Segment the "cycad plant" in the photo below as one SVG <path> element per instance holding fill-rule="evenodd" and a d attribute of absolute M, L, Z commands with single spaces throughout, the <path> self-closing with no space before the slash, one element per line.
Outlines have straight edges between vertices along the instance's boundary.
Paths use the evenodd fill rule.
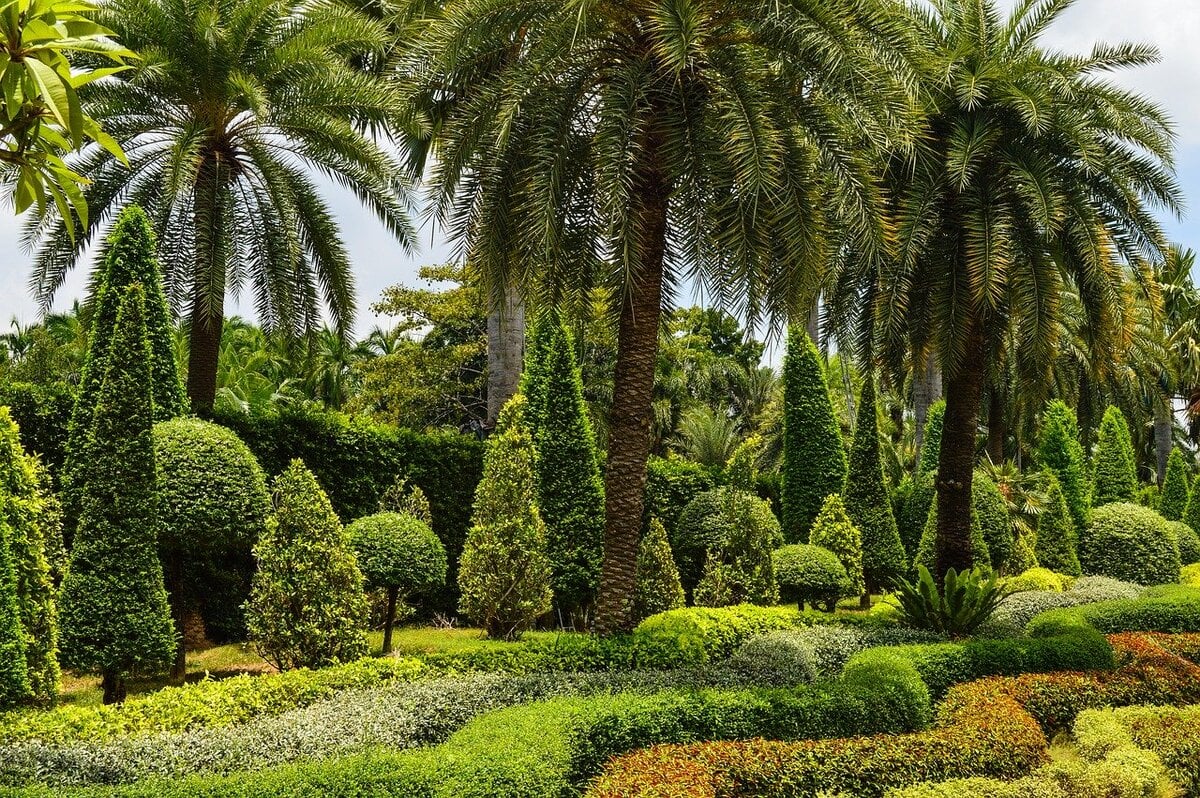
<path fill-rule="evenodd" d="M 363 131 L 391 123 L 404 107 L 386 79 L 356 69 L 352 57 L 383 52 L 391 45 L 387 27 L 340 3 L 300 0 L 115 0 L 104 4 L 96 16 L 126 46 L 143 55 L 134 68 L 89 87 L 82 106 L 126 151 L 128 166 L 97 145 L 86 149 L 68 164 L 91 182 L 82 190 L 91 212 L 81 231 L 72 240 L 70 223 L 53 204 L 32 219 L 26 235 L 37 252 L 32 282 L 37 295 L 47 304 L 108 221 L 129 203 L 145 207 L 159 236 L 159 257 L 175 304 L 187 304 L 190 314 L 188 393 L 196 409 L 212 407 L 226 295 L 245 292 L 263 324 L 289 331 L 307 330 L 319 323 L 323 307 L 340 334 L 348 333 L 355 309 L 353 276 L 337 223 L 323 196 L 318 174 L 353 192 L 406 245 L 413 240 L 398 160 Z"/>
<path fill-rule="evenodd" d="M 896 594 L 903 620 L 912 627 L 934 631 L 953 639 L 969 636 L 990 618 L 995 609 L 1007 594 L 995 574 L 985 568 L 976 568 L 960 574 L 953 567 L 947 571 L 940 588 L 929 570 L 923 565 L 918 567 L 918 578 L 916 582 L 910 582 L 902 578 L 896 580 Z"/>

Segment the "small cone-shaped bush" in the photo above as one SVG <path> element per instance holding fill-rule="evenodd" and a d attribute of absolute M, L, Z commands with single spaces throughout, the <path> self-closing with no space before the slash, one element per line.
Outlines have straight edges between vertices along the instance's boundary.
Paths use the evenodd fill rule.
<path fill-rule="evenodd" d="M 879 449 L 878 419 L 876 415 L 874 381 L 869 372 L 864 380 L 860 398 L 854 440 L 850 457 L 850 468 L 844 496 L 847 513 L 862 535 L 863 566 L 867 589 L 873 593 L 888 584 L 891 578 L 906 570 L 906 558 L 885 484 Z"/>
<path fill-rule="evenodd" d="M 1039 562 L 1036 554 L 1034 536 L 1027 534 L 1014 535 L 1012 548 L 1006 560 L 1001 564 L 999 571 L 1006 575 L 1018 575 L 1031 569 L 1039 567 Z"/>
<path fill-rule="evenodd" d="M 937 525 L 937 504 L 935 500 L 931 505 L 927 520 L 913 565 L 913 570 L 916 571 L 918 566 L 924 565 L 930 572 L 934 572 Z M 978 513 L 972 510 L 972 532 L 971 536 L 972 554 L 972 561 L 980 566 L 991 563 L 990 553 L 982 529 Z"/>
<path fill-rule="evenodd" d="M 566 616 L 584 617 L 596 598 L 603 554 L 604 520 L 604 494 L 593 433 L 584 399 L 582 381 L 569 332 L 555 314 L 548 314 L 537 323 L 524 382 L 531 392 L 526 395 L 524 417 L 537 450 L 536 471 L 538 509 L 545 524 L 552 585 L 556 606 Z"/>
<path fill-rule="evenodd" d="M 253 552 L 258 565 L 247 604 L 247 624 L 250 636 L 263 657 L 282 670 L 304 667 L 316 668 L 360 658 L 368 653 L 365 629 L 368 613 L 363 576 L 357 565 L 348 536 L 321 487 L 302 461 L 295 459 L 273 482 L 274 513 Z"/>
<path fill-rule="evenodd" d="M 1183 455 L 1178 448 L 1173 448 L 1169 456 L 1159 503 L 1159 513 L 1169 521 L 1178 521 L 1182 519 L 1186 510 L 1188 499 L 1188 469 Z"/>
<path fill-rule="evenodd" d="M 1081 529 L 1086 523 L 1091 501 L 1085 460 L 1075 413 L 1061 400 L 1054 400 L 1048 404 L 1043 415 L 1038 457 L 1041 466 L 1054 474 L 1059 483 L 1070 513 L 1074 529 Z"/>
<path fill-rule="evenodd" d="M 863 555 L 861 534 L 848 515 L 841 497 L 837 494 L 831 494 L 826 499 L 816 520 L 813 525 L 809 543 L 827 549 L 835 554 L 846 570 L 851 595 L 862 594 L 866 588 L 863 570 Z"/>
<path fill-rule="evenodd" d="M 818 350 L 804 328 L 795 325 L 789 330 L 787 350 L 783 364 L 784 419 L 781 497 L 783 534 L 787 543 L 809 542 L 809 531 L 827 496 L 842 492 L 847 474 L 847 462 L 839 427 L 835 418 L 824 371 Z"/>
<path fill-rule="evenodd" d="M 684 592 L 676 565 L 673 559 L 665 529 L 658 519 L 652 519 L 649 529 L 642 538 L 639 547 L 634 613 L 637 621 L 661 612 L 683 607 L 685 600 Z"/>
<path fill-rule="evenodd" d="M 1138 489 L 1135 460 L 1130 432 L 1125 418 L 1117 406 L 1108 406 L 1098 431 L 1097 444 L 1094 465 L 1094 478 L 1092 496 L 1092 507 L 1098 507 L 1108 503 L 1136 501 Z"/>
<path fill-rule="evenodd" d="M 1047 469 L 1045 474 L 1046 486 L 1046 509 L 1039 518 L 1035 550 L 1039 565 L 1052 571 L 1073 576 L 1081 575 L 1081 568 L 1077 553 L 1078 537 L 1062 487 L 1054 472 Z"/>
<path fill-rule="evenodd" d="M 476 491 L 473 517 L 461 558 L 459 574 L 460 610 L 485 628 L 491 637 L 513 640 L 552 607 L 551 572 L 546 553 L 546 531 L 535 500 L 536 452 L 531 438 L 522 425 L 524 397 L 519 394 L 507 404 L 501 414 L 496 431 L 488 440 L 483 477 Z"/>
<path fill-rule="evenodd" d="M 1200 478 L 1193 481 L 1183 516 L 1181 520 L 1194 530 L 1200 530 Z"/>
<path fill-rule="evenodd" d="M 142 287 L 135 285 L 125 289 L 107 359 L 106 373 L 98 396 L 86 458 L 80 463 L 88 472 L 80 482 L 80 515 L 68 573 L 60 593 L 62 662 L 75 669 L 102 673 L 106 703 L 124 700 L 124 678 L 133 673 L 156 670 L 172 662 L 175 640 L 157 547 L 160 525 L 157 501 L 150 363 Z"/>
<path fill-rule="evenodd" d="M 976 470 L 972 485 L 972 495 L 974 512 L 988 546 L 991 567 L 998 571 L 1004 570 L 1014 552 L 1015 539 L 1006 499 L 993 479 L 985 473 Z"/>
<path fill-rule="evenodd" d="M 702 574 L 694 592 L 694 605 L 701 607 L 720 607 L 729 606 L 737 603 L 733 596 L 731 566 L 724 563 L 720 555 L 714 552 L 709 552 L 706 558 Z"/>
<path fill-rule="evenodd" d="M 946 407 L 945 400 L 939 400 L 932 405 L 928 412 L 923 442 L 917 469 L 918 474 L 936 474 L 938 468 Z"/>

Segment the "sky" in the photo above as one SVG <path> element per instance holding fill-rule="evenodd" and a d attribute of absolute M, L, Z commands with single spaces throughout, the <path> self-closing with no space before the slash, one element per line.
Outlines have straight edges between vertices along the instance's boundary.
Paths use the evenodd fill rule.
<path fill-rule="evenodd" d="M 1095 42 L 1135 41 L 1157 45 L 1162 55 L 1161 63 L 1115 76 L 1119 81 L 1148 95 L 1165 107 L 1173 118 L 1178 131 L 1177 166 L 1187 205 L 1184 219 L 1162 219 L 1173 241 L 1200 249 L 1200 129 L 1200 21 L 1200 0 L 1077 0 L 1042 40 L 1046 45 L 1072 52 L 1087 52 Z M 422 229 L 419 252 L 406 255 L 371 214 L 360 207 L 352 195 L 326 182 L 326 197 L 340 223 L 355 271 L 359 313 L 356 328 L 361 335 L 382 321 L 369 310 L 386 286 L 402 283 L 414 284 L 419 266 L 446 261 L 450 248 L 434 229 Z M 30 256 L 19 243 L 22 220 L 0 210 L 0 252 L 9 253 L 0 264 L 0 329 L 14 317 L 25 323 L 36 321 L 40 313 L 28 289 Z M 54 309 L 63 309 L 84 295 L 91 262 L 77 266 L 55 298 Z M 233 299 L 227 307 L 230 315 L 243 311 Z M 1001 4 L 1015 5 L 1016 0 L 1000 0 Z"/>

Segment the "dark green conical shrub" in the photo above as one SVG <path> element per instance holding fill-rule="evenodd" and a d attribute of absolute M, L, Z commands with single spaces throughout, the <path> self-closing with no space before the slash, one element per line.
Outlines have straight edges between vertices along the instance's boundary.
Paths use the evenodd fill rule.
<path fill-rule="evenodd" d="M 840 430 L 835 417 L 819 352 L 803 327 L 794 325 L 789 331 L 787 350 L 783 361 L 784 427 L 783 461 L 781 493 L 783 537 L 787 543 L 807 542 L 810 529 L 828 495 L 842 492 L 847 474 L 847 461 Z"/>
<path fill-rule="evenodd" d="M 151 370 L 142 288 L 135 284 L 125 289 L 107 359 L 107 367 L 97 401 L 86 456 L 79 465 L 88 472 L 80 482 L 80 516 L 68 572 L 61 591 L 61 643 L 63 663 L 73 668 L 102 674 L 106 703 L 124 700 L 124 679 L 131 674 L 158 670 L 172 662 L 176 642 L 156 546 L 160 531 L 152 425 Z"/>
<path fill-rule="evenodd" d="M 974 475 L 972 486 L 973 507 L 989 550 L 991 567 L 997 571 L 1002 570 L 1012 557 L 1015 540 L 1006 500 L 996 483 L 987 474 L 977 470 Z"/>
<path fill-rule="evenodd" d="M 923 442 L 917 469 L 919 474 L 937 474 L 946 407 L 946 401 L 940 400 L 932 405 L 928 412 Z"/>
<path fill-rule="evenodd" d="M 1162 516 L 1169 521 L 1181 521 L 1186 510 L 1189 495 L 1188 486 L 1188 469 L 1182 453 L 1178 448 L 1173 448 L 1169 457 L 1159 502 L 1159 511 Z"/>
<path fill-rule="evenodd" d="M 1047 503 L 1045 511 L 1039 516 L 1035 550 L 1039 565 L 1057 573 L 1078 576 L 1082 573 L 1077 553 L 1078 535 L 1060 483 L 1054 473 L 1048 469 L 1045 474 Z"/>
<path fill-rule="evenodd" d="M 924 473 L 920 471 L 906 478 L 907 483 L 902 483 L 903 499 L 897 517 L 897 524 L 908 562 L 916 555 L 936 493 L 936 472 Z"/>
<path fill-rule="evenodd" d="M 1094 466 L 1094 477 L 1092 495 L 1092 507 L 1119 502 L 1136 502 L 1138 487 L 1135 458 L 1129 429 L 1125 418 L 1117 406 L 1109 406 L 1105 412 L 1098 434 Z"/>
<path fill-rule="evenodd" d="M 864 571 L 867 592 L 877 592 L 890 583 L 892 578 L 903 573 L 906 568 L 906 558 L 885 484 L 879 448 L 879 435 L 873 376 L 866 373 L 860 397 L 853 445 L 851 450 L 849 474 L 843 496 L 847 512 L 861 533 Z"/>
<path fill-rule="evenodd" d="M 1079 531 L 1086 523 L 1091 501 L 1083 449 L 1075 414 L 1062 400 L 1054 400 L 1048 404 L 1043 414 L 1038 453 L 1038 459 L 1041 466 L 1053 473 L 1058 481 L 1070 513 L 1074 529 Z"/>
<path fill-rule="evenodd" d="M 15 571 L 10 543 L 13 534 L 6 524 L 0 523 L 0 707 L 8 708 L 32 696 L 28 675 L 25 651 L 25 634 L 21 623 Z"/>

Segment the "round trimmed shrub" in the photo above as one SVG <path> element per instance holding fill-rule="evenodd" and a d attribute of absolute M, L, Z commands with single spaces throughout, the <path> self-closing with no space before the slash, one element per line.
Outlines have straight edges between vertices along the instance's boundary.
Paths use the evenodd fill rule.
<path fill-rule="evenodd" d="M 1123 600 L 1137 598 L 1144 592 L 1144 588 L 1138 584 L 1109 577 L 1099 576 L 1087 576 L 1075 580 L 1068 592 L 1074 595 L 1077 603 L 1095 603 L 1103 601 Z"/>
<path fill-rule="evenodd" d="M 1108 576 L 1145 585 L 1178 582 L 1181 567 L 1179 550 L 1165 519 L 1153 510 L 1127 502 L 1114 502 L 1093 508 L 1089 525 L 1080 536 L 1079 555 L 1082 568 L 1085 574 Z"/>
<path fill-rule="evenodd" d="M 775 575 L 782 601 L 797 603 L 802 611 L 806 603 L 815 607 L 819 606 L 830 612 L 834 610 L 839 599 L 852 595 L 852 587 L 845 568 L 834 552 L 820 546 L 805 544 L 792 544 L 776 550 L 773 555 Z"/>
<path fill-rule="evenodd" d="M 813 649 L 803 636 L 794 632 L 783 631 L 770 633 L 750 639 L 732 656 L 728 663 L 731 669 L 757 684 L 782 687 L 811 682 L 817 678 L 817 674 Z"/>
<path fill-rule="evenodd" d="M 698 495 L 683 509 L 669 541 L 679 569 L 680 580 L 688 594 L 692 594 L 700 580 L 709 551 L 721 552 L 726 550 L 735 534 L 735 525 L 741 517 L 742 522 L 753 524 L 778 545 L 783 540 L 779 522 L 767 501 L 748 494 L 741 496 L 737 502 L 730 502 L 731 487 L 718 487 Z M 736 504 L 738 513 L 730 513 L 730 507 Z"/>
<path fill-rule="evenodd" d="M 1175 536 L 1180 553 L 1181 565 L 1189 565 L 1200 561 L 1200 537 L 1190 525 L 1182 522 L 1168 522 L 1169 527 Z"/>
<path fill-rule="evenodd" d="M 1069 583 L 1070 579 L 1045 568 L 1035 567 L 1005 580 L 1005 586 L 1013 593 L 1028 591 L 1046 591 L 1061 592 L 1065 590 Z"/>

